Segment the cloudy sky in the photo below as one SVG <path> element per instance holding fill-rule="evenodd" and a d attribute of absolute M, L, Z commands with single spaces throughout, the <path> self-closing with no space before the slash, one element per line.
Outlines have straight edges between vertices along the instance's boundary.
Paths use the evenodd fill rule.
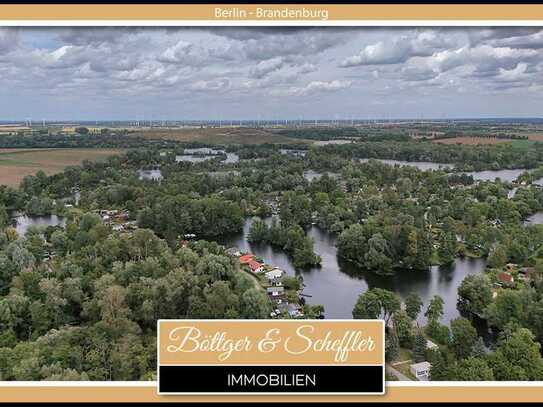
<path fill-rule="evenodd" d="M 284 28 L 216 27 L 209 28 L 0 28 L 0 120 L 16 120 L 30 117 L 36 120 L 83 119 L 160 119 L 296 118 L 327 118 L 331 119 L 370 118 L 543 117 L 543 28 Z"/>

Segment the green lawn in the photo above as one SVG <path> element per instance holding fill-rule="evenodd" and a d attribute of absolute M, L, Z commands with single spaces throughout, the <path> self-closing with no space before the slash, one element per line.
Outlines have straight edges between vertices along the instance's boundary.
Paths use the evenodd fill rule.
<path fill-rule="evenodd" d="M 513 140 L 512 142 L 511 140 L 511 145 L 514 149 L 526 151 L 533 147 L 534 142 L 536 141 L 528 140 Z"/>
<path fill-rule="evenodd" d="M 410 370 L 410 365 L 413 363 L 411 362 L 403 364 L 394 366 L 393 366 L 395 369 L 399 371 L 412 380 L 417 381 L 418 379 L 412 374 Z"/>
<path fill-rule="evenodd" d="M 400 348 L 399 354 L 397 358 L 395 360 L 391 361 L 391 364 L 393 364 L 397 362 L 401 362 L 406 361 L 412 359 L 412 352 L 410 349 L 404 348 Z"/>

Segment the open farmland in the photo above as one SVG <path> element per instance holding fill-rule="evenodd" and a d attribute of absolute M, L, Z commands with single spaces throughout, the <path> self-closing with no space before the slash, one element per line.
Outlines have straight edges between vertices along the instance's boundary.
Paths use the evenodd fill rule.
<path fill-rule="evenodd" d="M 138 131 L 130 133 L 130 135 L 142 137 L 148 139 L 157 139 L 172 140 L 182 142 L 199 142 L 209 144 L 232 144 L 249 145 L 270 143 L 281 144 L 290 144 L 303 142 L 312 143 L 312 140 L 296 139 L 277 134 L 271 130 L 250 128 L 237 127 L 235 128 L 198 128 L 182 129 L 152 130 Z"/>
<path fill-rule="evenodd" d="M 493 137 L 477 137 L 461 136 L 463 137 L 458 137 L 438 139 L 433 141 L 434 143 L 447 144 L 453 144 L 476 145 L 494 145 L 494 144 L 511 142 L 511 139 L 501 139 Z"/>
<path fill-rule="evenodd" d="M 95 161 L 124 152 L 120 149 L 0 149 L 0 185 L 18 186 L 25 176 L 34 174 L 41 169 L 48 175 L 62 171 L 65 167 L 79 164 L 85 160 L 90 160 Z"/>

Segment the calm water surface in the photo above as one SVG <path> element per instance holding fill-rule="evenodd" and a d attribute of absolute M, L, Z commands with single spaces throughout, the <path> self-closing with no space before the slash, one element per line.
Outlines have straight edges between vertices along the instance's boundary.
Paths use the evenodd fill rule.
<path fill-rule="evenodd" d="M 235 246 L 244 251 L 250 251 L 267 263 L 285 270 L 290 275 L 302 275 L 305 285 L 304 294 L 309 295 L 307 302 L 315 304 L 322 304 L 325 308 L 326 318 L 336 318 L 341 319 L 352 318 L 352 310 L 360 294 L 371 288 L 384 288 L 395 292 L 403 298 L 413 291 L 419 294 L 423 300 L 425 309 L 430 299 L 435 295 L 440 295 L 444 300 L 444 322 L 448 323 L 451 319 L 457 318 L 459 314 L 456 308 L 458 286 L 467 275 L 482 273 L 486 265 L 483 259 L 457 259 L 455 263 L 449 267 L 432 267 L 426 272 L 403 271 L 391 276 L 380 276 L 366 271 L 352 264 L 342 261 L 337 257 L 336 238 L 317 227 L 311 227 L 307 234 L 315 239 L 315 250 L 322 258 L 322 266 L 301 271 L 295 270 L 288 256 L 281 251 L 264 244 L 253 245 L 248 242 L 246 237 L 253 220 L 249 219 L 245 222 L 243 233 L 231 236 L 221 242 L 230 247 Z M 425 319 L 421 314 L 419 321 L 424 324 Z M 272 222 L 269 217 L 266 222 Z"/>
<path fill-rule="evenodd" d="M 41 226 L 45 227 L 50 226 L 60 226 L 64 227 L 66 223 L 65 219 L 56 215 L 36 216 L 18 215 L 13 218 L 13 224 L 19 236 L 24 236 L 26 232 L 30 226 Z"/>
<path fill-rule="evenodd" d="M 525 225 L 538 225 L 543 224 L 543 212 L 536 212 L 536 213 L 527 218 L 524 222 Z"/>
<path fill-rule="evenodd" d="M 389 165 L 408 166 L 415 167 L 419 169 L 424 171 L 428 170 L 451 169 L 455 168 L 453 164 L 439 163 L 427 162 L 407 161 L 387 159 L 370 159 Z M 367 158 L 363 158 L 359 160 L 362 164 L 371 160 Z"/>
<path fill-rule="evenodd" d="M 208 148 L 195 148 L 191 149 L 183 149 L 184 154 L 175 156 L 176 162 L 181 162 L 183 161 L 196 163 L 205 161 L 210 160 L 215 158 L 219 155 L 226 155 L 226 159 L 221 163 L 228 164 L 235 163 L 239 162 L 239 157 L 237 154 L 224 151 L 225 150 L 219 150 Z"/>
<path fill-rule="evenodd" d="M 521 174 L 527 170 L 523 169 L 504 169 L 502 170 L 492 170 L 480 171 L 464 172 L 469 175 L 472 175 L 475 180 L 486 181 L 493 181 L 499 178 L 503 181 L 512 182 Z M 406 161 L 386 159 L 375 159 L 375 160 L 389 165 L 412 166 L 424 171 L 428 170 L 449 169 L 455 168 L 454 164 L 426 162 Z M 370 159 L 360 159 L 360 162 L 368 162 Z"/>
<path fill-rule="evenodd" d="M 525 169 L 505 169 L 501 170 L 489 170 L 485 171 L 465 172 L 469 175 L 472 175 L 475 180 L 486 181 L 494 181 L 499 178 L 503 181 L 511 182 L 517 179 L 519 175 L 526 171 Z"/>

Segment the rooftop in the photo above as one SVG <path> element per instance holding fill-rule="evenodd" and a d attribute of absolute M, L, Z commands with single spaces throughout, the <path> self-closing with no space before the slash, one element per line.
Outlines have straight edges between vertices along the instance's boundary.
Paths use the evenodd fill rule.
<path fill-rule="evenodd" d="M 430 369 L 431 365 L 429 362 L 425 361 L 417 363 L 414 364 L 411 364 L 410 367 L 411 368 L 415 370 L 421 371 Z"/>

